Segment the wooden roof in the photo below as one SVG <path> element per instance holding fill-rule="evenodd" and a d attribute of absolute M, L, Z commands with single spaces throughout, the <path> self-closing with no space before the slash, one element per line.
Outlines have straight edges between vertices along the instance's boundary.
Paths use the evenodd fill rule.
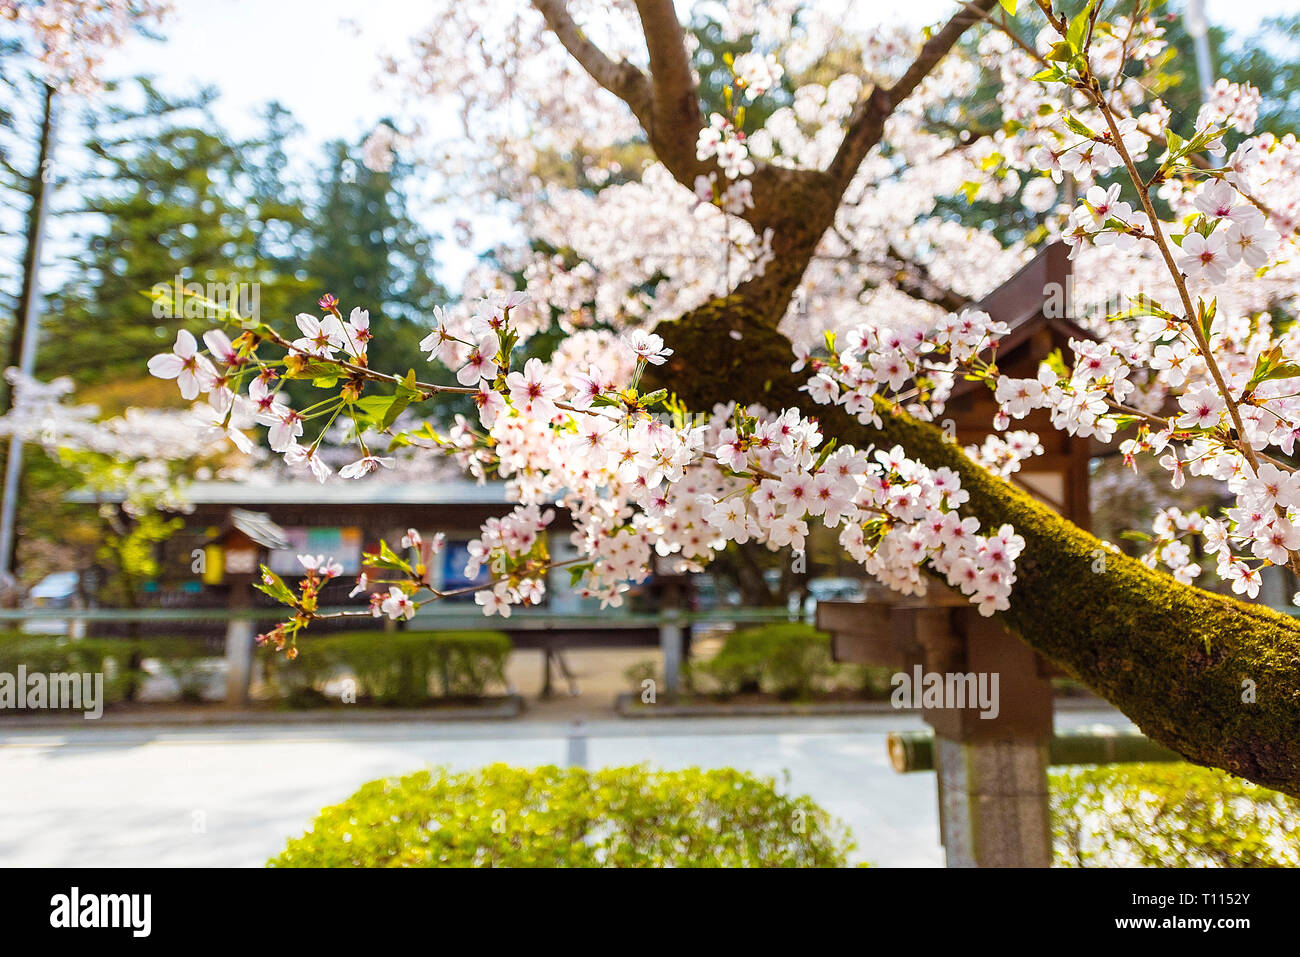
<path fill-rule="evenodd" d="M 1044 248 L 1013 276 L 973 305 L 1011 328 L 997 343 L 998 366 L 1002 368 L 1024 365 L 1022 352 L 1030 351 L 1034 371 L 1049 350 L 1034 349 L 1035 345 L 1049 340 L 1039 333 L 1046 333 L 1052 343 L 1051 348 L 1064 347 L 1070 339 L 1096 339 L 1093 335 L 1067 316 L 1046 316 L 1045 305 L 1055 293 L 1067 307 L 1072 271 L 1067 244 L 1058 241 Z M 962 379 L 955 383 L 951 395 L 954 400 L 976 391 L 988 392 L 984 383 Z"/>

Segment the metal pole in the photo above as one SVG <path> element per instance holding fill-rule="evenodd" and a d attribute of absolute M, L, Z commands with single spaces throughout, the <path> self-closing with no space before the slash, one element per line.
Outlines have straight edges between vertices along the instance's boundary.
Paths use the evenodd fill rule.
<path fill-rule="evenodd" d="M 39 269 L 45 222 L 48 208 L 50 159 L 54 137 L 54 88 L 46 84 L 45 91 L 41 139 L 37 166 L 33 176 L 33 203 L 29 229 L 29 243 L 26 258 L 27 271 L 24 277 L 24 306 L 21 329 L 21 352 L 18 366 L 23 375 L 30 376 L 34 368 L 40 317 Z M 13 578 L 16 512 L 24 444 L 16 434 L 10 439 L 0 511 L 0 582 L 7 585 Z"/>
<path fill-rule="evenodd" d="M 1186 28 L 1194 42 L 1195 58 L 1203 99 L 1208 99 L 1214 83 L 1213 69 L 1208 41 L 1209 26 L 1205 10 L 1204 0 L 1188 0 L 1185 21 Z"/>

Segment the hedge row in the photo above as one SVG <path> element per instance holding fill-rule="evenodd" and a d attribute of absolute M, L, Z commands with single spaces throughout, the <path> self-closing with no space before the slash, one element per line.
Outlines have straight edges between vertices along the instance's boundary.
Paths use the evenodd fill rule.
<path fill-rule="evenodd" d="M 775 782 L 732 769 L 659 771 L 642 766 L 594 770 L 548 766 L 525 770 L 497 764 L 472 772 L 422 771 L 399 778 L 371 781 L 340 805 L 325 808 L 301 837 L 291 839 L 283 852 L 267 864 L 276 867 L 725 867 L 842 867 L 853 844 L 846 828 L 807 797 L 791 797 L 778 792 Z"/>
<path fill-rule="evenodd" d="M 385 632 L 375 630 L 308 637 L 300 641 L 300 656 L 293 662 L 267 648 L 263 654 L 266 676 L 274 694 L 295 707 L 326 703 L 323 687 L 329 679 L 350 676 L 356 681 L 356 699 L 380 704 L 417 705 L 436 697 L 464 698 L 480 696 L 492 687 L 505 685 L 504 667 L 512 647 L 505 633 L 481 631 L 416 632 Z M 103 673 L 105 703 L 122 702 L 148 675 L 141 663 L 149 659 L 179 686 L 181 700 L 200 701 L 214 654 L 204 641 L 186 638 L 73 638 L 0 632 L 0 672 L 15 673 L 20 664 L 30 673 Z"/>
<path fill-rule="evenodd" d="M 303 836 L 292 839 L 270 867 L 504 866 L 519 867 L 668 866 L 843 866 L 854 845 L 845 827 L 808 798 L 783 796 L 772 781 L 732 769 L 652 772 L 643 766 L 592 771 L 551 766 L 525 770 L 498 764 L 472 772 L 427 771 L 368 783 L 340 805 L 324 808 Z M 1051 771 L 1055 866 L 1250 867 L 1300 865 L 1300 802 L 1217 771 L 1184 764 L 1132 764 Z"/>
<path fill-rule="evenodd" d="M 1133 764 L 1055 769 L 1050 774 L 1055 866 L 1067 867 L 1300 867 L 1300 801 L 1220 771 L 1181 763 L 1162 764 Z"/>
<path fill-rule="evenodd" d="M 70 639 L 65 637 L 19 633 L 0 633 L 0 672 L 15 673 L 20 665 L 29 673 L 104 673 L 104 703 L 112 703 L 126 699 L 148 675 L 139 665 L 145 659 L 157 659 L 164 671 L 178 682 L 183 698 L 198 698 L 202 659 L 211 654 L 203 642 L 185 638 L 158 638 L 136 639 L 101 638 Z"/>
<path fill-rule="evenodd" d="M 513 645 L 505 633 L 490 631 L 365 631 L 312 636 L 299 640 L 299 657 L 290 661 L 268 649 L 265 654 L 267 680 L 278 696 L 295 705 L 309 705 L 324 700 L 323 687 L 331 679 L 349 675 L 355 680 L 357 699 L 384 705 L 415 706 L 437 697 L 464 698 L 481 696 L 493 686 L 505 687 L 504 667 Z"/>
<path fill-rule="evenodd" d="M 829 635 L 803 623 L 774 623 L 735 630 L 729 634 L 717 655 L 711 659 L 685 662 L 682 671 L 683 686 L 688 693 L 728 697 L 744 693 L 772 693 L 784 699 L 807 699 L 824 690 L 850 688 L 869 698 L 889 698 L 892 669 L 837 663 L 832 660 Z M 652 658 L 628 668 L 624 674 L 635 690 L 640 691 L 646 679 L 659 680 L 660 664 Z"/>

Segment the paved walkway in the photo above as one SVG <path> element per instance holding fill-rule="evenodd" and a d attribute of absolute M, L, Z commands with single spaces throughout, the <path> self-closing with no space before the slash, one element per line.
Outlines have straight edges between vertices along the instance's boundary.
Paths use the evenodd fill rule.
<path fill-rule="evenodd" d="M 0 729 L 0 866 L 260 866 L 305 826 L 319 807 L 342 800 L 366 780 L 441 764 L 462 770 L 497 761 L 521 765 L 564 763 L 582 754 L 591 767 L 649 762 L 665 768 L 732 766 L 776 777 L 788 771 L 790 790 L 808 794 L 850 825 L 860 846 L 858 857 L 883 866 L 941 866 L 934 779 L 930 773 L 896 775 L 886 760 L 885 735 L 890 731 L 923 728 L 920 718 L 902 714 L 837 718 L 666 719 L 468 723 L 344 723 L 318 727 L 257 725 L 192 728 Z M 1125 724 L 1115 711 L 1059 715 L 1059 727 L 1102 721 Z"/>

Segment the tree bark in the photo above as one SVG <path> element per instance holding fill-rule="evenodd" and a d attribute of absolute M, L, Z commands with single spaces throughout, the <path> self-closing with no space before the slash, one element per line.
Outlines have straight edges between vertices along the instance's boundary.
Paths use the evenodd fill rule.
<path fill-rule="evenodd" d="M 972 461 L 938 429 L 880 403 L 883 429 L 862 425 L 838 407 L 818 405 L 800 388 L 806 376 L 789 372 L 792 355 L 789 342 L 739 297 L 729 296 L 655 329 L 676 352 L 647 385 L 667 387 L 692 408 L 707 409 L 719 402 L 757 403 L 776 411 L 792 407 L 819 420 L 825 435 L 858 448 L 899 446 L 930 467 L 947 466 L 957 472 L 971 499 L 962 511 L 978 518 L 986 532 L 1009 522 L 1025 540 L 1008 611 L 998 615 L 1009 630 L 1118 707 L 1150 737 L 1198 764 L 1217 767 L 1295 796 L 1300 796 L 1300 627 L 1292 618 L 1263 607 L 1181 584 L 1134 559 L 1105 549 L 1099 540 Z"/>
<path fill-rule="evenodd" d="M 807 267 L 823 234 L 833 225 L 838 206 L 864 158 L 881 140 L 886 122 L 896 108 L 914 92 L 968 30 L 986 17 L 998 0 L 969 0 L 922 45 L 914 61 L 891 87 L 874 87 L 852 113 L 841 145 L 827 170 L 793 169 L 760 162 L 751 178 L 753 205 L 741 215 L 761 238 L 770 229 L 773 260 L 764 272 L 738 287 L 736 291 L 775 324 L 784 312 Z M 636 117 L 657 157 L 681 185 L 693 189 L 696 175 L 722 174 L 716 162 L 697 159 L 695 146 L 703 118 L 685 41 L 685 33 L 671 0 L 635 0 L 650 63 L 649 77 L 630 63 L 616 64 L 587 38 L 570 14 L 565 0 L 532 0 L 554 36 L 597 83 L 623 100 Z"/>
<path fill-rule="evenodd" d="M 1300 625 L 1285 615 L 1176 582 L 1117 552 L 973 462 L 935 428 L 881 405 L 882 429 L 863 426 L 838 407 L 818 406 L 800 389 L 805 377 L 790 373 L 791 344 L 775 329 L 862 160 L 880 142 L 889 116 L 922 82 L 969 28 L 987 15 L 997 0 L 972 0 L 924 43 L 914 63 L 891 88 L 876 88 L 857 106 L 836 156 L 826 171 L 783 169 L 760 164 L 752 177 L 754 205 L 744 216 L 760 235 L 771 227 L 775 259 L 763 276 L 657 330 L 676 353 L 665 366 L 650 370 L 646 386 L 669 388 L 692 408 L 706 410 L 720 402 L 759 403 L 772 410 L 794 407 L 821 420 L 824 434 L 859 447 L 899 445 L 928 466 L 954 468 L 971 498 L 965 510 L 989 529 L 1009 522 L 1026 541 L 1008 611 L 998 616 L 1010 630 L 1116 705 L 1149 736 L 1197 763 L 1228 770 L 1259 783 L 1300 797 Z M 601 83 L 629 103 L 664 164 L 688 187 L 702 168 L 690 149 L 700 124 L 697 95 L 683 68 L 680 27 L 667 0 L 637 0 L 651 58 L 651 78 L 625 65 L 616 67 L 575 29 L 561 0 L 534 0 L 570 53 Z"/>

